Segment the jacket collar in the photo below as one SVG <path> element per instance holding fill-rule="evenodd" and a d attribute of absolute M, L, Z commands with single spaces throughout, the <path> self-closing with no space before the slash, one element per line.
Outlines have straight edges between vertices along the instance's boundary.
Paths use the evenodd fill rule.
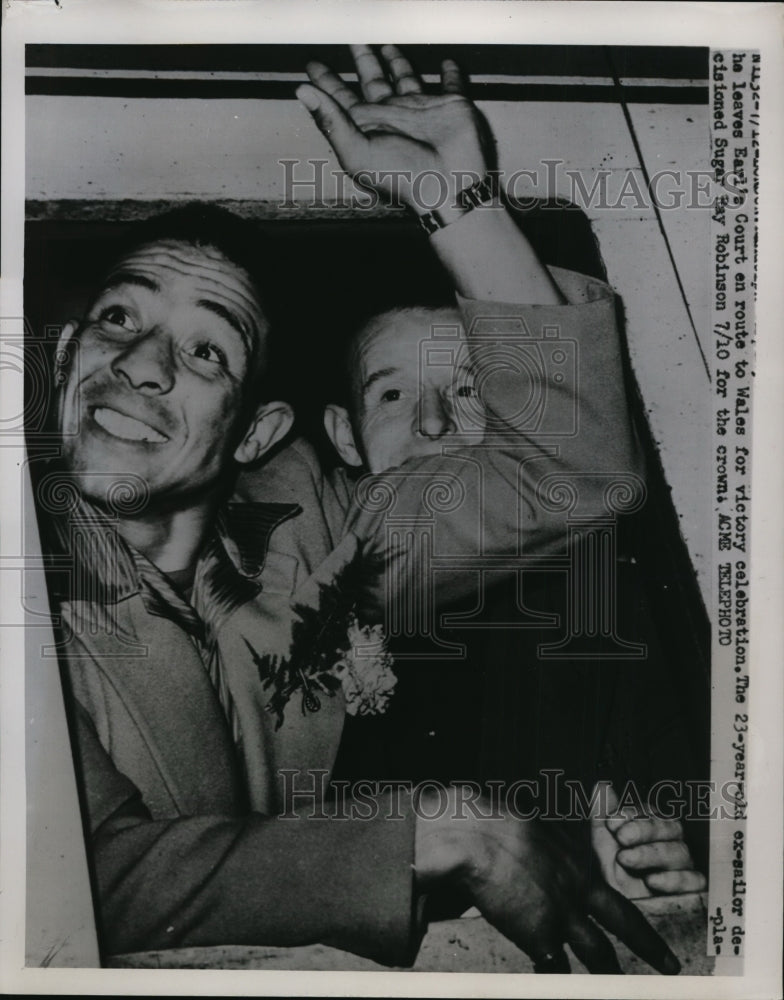
<path fill-rule="evenodd" d="M 61 572 L 53 574 L 54 596 L 61 601 L 83 601 L 102 604 L 116 604 L 136 594 L 141 595 L 149 613 L 176 620 L 188 633 L 201 640 L 205 640 L 204 623 L 213 635 L 229 612 L 257 595 L 261 589 L 260 578 L 272 533 L 279 525 L 302 511 L 300 505 L 266 502 L 244 503 L 230 502 L 223 507 L 216 519 L 215 529 L 207 539 L 197 562 L 192 603 L 188 603 L 160 570 L 127 543 L 116 530 L 116 522 L 82 497 L 76 496 L 66 512 L 51 518 L 47 525 L 56 561 L 61 563 Z"/>

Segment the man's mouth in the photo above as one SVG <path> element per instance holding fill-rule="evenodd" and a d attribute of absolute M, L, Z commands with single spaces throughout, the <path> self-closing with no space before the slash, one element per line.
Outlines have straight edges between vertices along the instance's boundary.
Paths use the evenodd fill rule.
<path fill-rule="evenodd" d="M 154 443 L 161 443 L 166 442 L 168 438 L 152 427 L 144 422 L 120 413 L 115 410 L 104 407 L 96 407 L 92 414 L 95 421 L 101 428 L 111 435 L 124 440 Z"/>

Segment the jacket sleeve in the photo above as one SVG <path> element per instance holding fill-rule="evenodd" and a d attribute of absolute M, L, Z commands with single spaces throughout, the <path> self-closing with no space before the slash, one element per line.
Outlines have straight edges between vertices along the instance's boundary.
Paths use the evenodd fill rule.
<path fill-rule="evenodd" d="M 440 555 L 455 565 L 436 587 L 436 602 L 447 603 L 476 591 L 476 574 L 465 570 L 476 557 L 538 555 L 565 549 L 568 514 L 589 519 L 608 515 L 608 496 L 632 508 L 643 493 L 642 469 L 627 402 L 615 295 L 605 283 L 554 268 L 553 275 L 568 300 L 564 305 L 537 306 L 460 300 L 475 381 L 488 422 L 483 436 L 472 447 L 444 447 L 441 455 L 412 460 L 390 471 L 359 480 L 345 526 L 362 541 L 369 564 L 375 565 L 366 596 L 366 610 L 378 611 L 383 593 L 406 591 L 408 601 L 421 604 L 428 581 L 424 568 L 429 558 Z"/>
<path fill-rule="evenodd" d="M 85 709 L 77 704 L 73 713 L 73 739 L 81 779 L 101 943 L 104 954 L 177 947 L 234 944 L 293 946 L 318 942 L 348 950 L 386 964 L 407 965 L 413 961 L 422 933 L 413 891 L 413 814 L 410 804 L 385 796 L 360 800 L 356 819 L 313 817 L 302 811 L 294 818 L 204 815 L 153 820 L 136 786 L 116 769 Z"/>

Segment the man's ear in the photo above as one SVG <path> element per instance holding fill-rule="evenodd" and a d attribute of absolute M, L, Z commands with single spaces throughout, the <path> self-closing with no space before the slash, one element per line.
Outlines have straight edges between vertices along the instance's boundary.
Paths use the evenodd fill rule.
<path fill-rule="evenodd" d="M 257 408 L 251 425 L 234 453 L 235 460 L 241 464 L 248 464 L 258 459 L 287 434 L 294 422 L 294 413 L 289 404 L 279 401 L 264 403 Z"/>
<path fill-rule="evenodd" d="M 79 328 L 79 321 L 70 318 L 64 325 L 60 333 L 54 354 L 52 378 L 55 391 L 54 398 L 55 410 L 58 428 L 62 428 L 64 416 L 65 394 L 62 390 L 68 380 L 69 372 L 72 368 L 73 356 L 75 352 L 75 338 Z"/>
<path fill-rule="evenodd" d="M 363 465 L 363 460 L 356 446 L 352 425 L 347 411 L 344 407 L 334 404 L 328 404 L 325 409 L 324 416 L 324 425 L 327 435 L 341 458 L 346 464 L 357 467 Z"/>
<path fill-rule="evenodd" d="M 74 339 L 79 327 L 79 322 L 74 319 L 69 319 L 64 325 L 58 337 L 57 345 L 54 356 L 54 377 L 56 385 L 60 385 L 64 381 L 63 374 L 63 369 L 67 367 L 71 359 L 68 353 L 68 348 Z"/>

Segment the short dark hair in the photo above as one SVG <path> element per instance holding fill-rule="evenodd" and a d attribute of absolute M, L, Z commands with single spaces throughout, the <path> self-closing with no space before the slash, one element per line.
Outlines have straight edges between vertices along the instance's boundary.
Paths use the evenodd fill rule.
<path fill-rule="evenodd" d="M 263 238 L 254 223 L 218 205 L 200 202 L 191 202 L 143 220 L 134 227 L 120 252 L 123 256 L 134 248 L 148 243 L 171 240 L 185 243 L 195 247 L 210 247 L 217 250 L 228 260 L 243 270 L 251 281 L 262 308 L 266 313 L 261 265 Z"/>
<path fill-rule="evenodd" d="M 176 241 L 197 248 L 210 248 L 217 251 L 231 263 L 242 270 L 248 278 L 265 319 L 270 323 L 270 312 L 264 287 L 266 283 L 263 267 L 265 257 L 266 239 L 253 222 L 215 204 L 203 202 L 189 202 L 183 205 L 152 216 L 135 224 L 122 242 L 116 260 L 121 260 L 135 249 L 148 244 L 166 241 Z M 269 344 L 261 343 L 254 358 L 253 367 L 249 375 L 247 399 L 250 413 L 268 391 Z M 269 339 L 269 330 L 262 330 L 265 341 Z"/>

